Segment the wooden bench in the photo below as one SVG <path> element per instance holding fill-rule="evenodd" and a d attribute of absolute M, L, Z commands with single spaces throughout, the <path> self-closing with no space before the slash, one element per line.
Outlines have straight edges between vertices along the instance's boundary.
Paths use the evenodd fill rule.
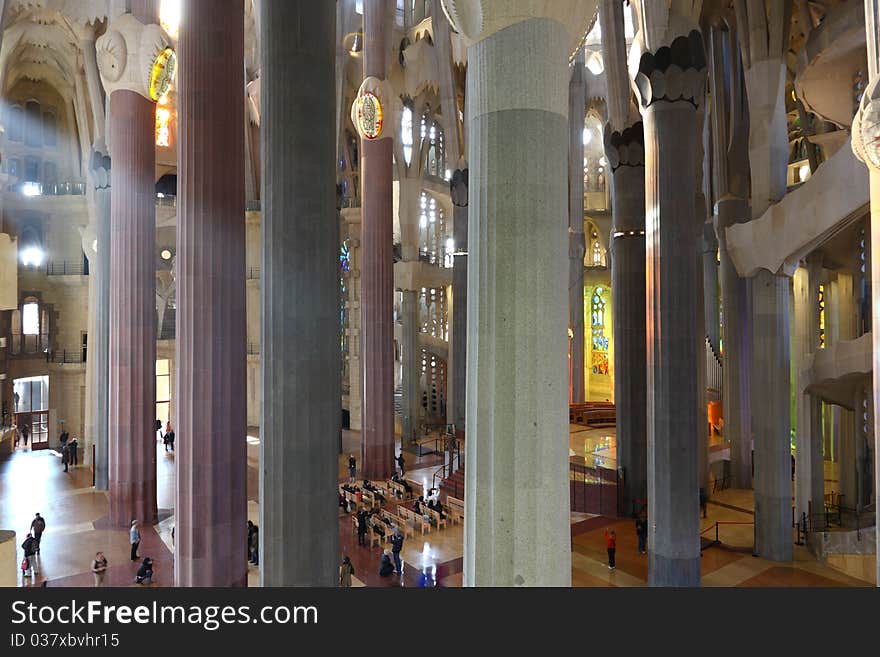
<path fill-rule="evenodd" d="M 451 496 L 447 496 L 446 505 L 448 517 L 452 520 L 453 524 L 457 522 L 460 523 L 464 520 L 464 501 L 460 499 Z"/>
<path fill-rule="evenodd" d="M 365 506 L 371 509 L 378 504 L 372 492 L 367 490 L 362 490 L 361 494 L 364 506 Z"/>
<path fill-rule="evenodd" d="M 446 519 L 442 518 L 440 513 L 433 509 L 429 508 L 425 505 L 425 510 L 430 516 L 432 518 L 438 529 L 442 526 L 442 527 L 446 527 L 447 523 Z"/>
<path fill-rule="evenodd" d="M 413 527 L 420 527 L 422 535 L 424 535 L 426 528 L 429 532 L 431 526 L 429 521 L 425 520 L 423 516 L 400 504 L 398 507 L 398 515 L 407 521 L 412 523 Z"/>

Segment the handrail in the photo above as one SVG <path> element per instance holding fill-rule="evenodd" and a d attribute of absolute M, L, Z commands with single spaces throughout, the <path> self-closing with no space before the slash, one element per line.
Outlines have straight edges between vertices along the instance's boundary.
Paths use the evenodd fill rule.
<path fill-rule="evenodd" d="M 88 270 L 82 261 L 64 261 L 58 262 L 50 261 L 46 263 L 46 276 L 67 275 L 88 275 Z"/>

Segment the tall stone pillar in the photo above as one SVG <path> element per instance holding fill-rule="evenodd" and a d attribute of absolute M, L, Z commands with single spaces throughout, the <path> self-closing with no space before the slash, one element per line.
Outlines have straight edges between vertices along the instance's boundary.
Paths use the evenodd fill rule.
<path fill-rule="evenodd" d="M 577 403 L 585 401 L 584 307 L 584 258 L 585 250 L 584 227 L 584 176 L 583 172 L 584 150 L 583 137 L 586 88 L 584 78 L 584 53 L 581 49 L 573 62 L 569 90 L 569 287 L 569 327 L 572 332 L 570 349 L 571 367 L 571 401 Z"/>
<path fill-rule="evenodd" d="M 262 388 L 260 476 L 261 586 L 333 586 L 337 585 L 338 513 L 333 493 L 338 478 L 337 443 L 340 427 L 341 371 L 339 353 L 339 235 L 336 213 L 334 91 L 336 14 L 334 4 L 269 0 L 262 5 L 261 150 L 263 155 L 261 304 L 263 312 L 261 343 Z"/>
<path fill-rule="evenodd" d="M 719 347 L 720 343 L 719 299 L 718 293 L 719 277 L 718 254 L 718 242 L 715 235 L 711 218 L 703 224 L 701 249 L 702 257 L 704 313 L 705 332 L 716 354 L 720 357 Z"/>
<path fill-rule="evenodd" d="M 450 183 L 450 192 L 453 205 L 453 238 L 455 249 L 453 259 L 453 280 L 452 289 L 454 304 L 453 310 L 452 351 L 453 370 L 452 374 L 453 422 L 457 431 L 466 431 L 467 327 L 468 245 L 468 170 L 463 159 L 453 173 Z"/>
<path fill-rule="evenodd" d="M 109 178 L 114 191 L 110 199 L 109 276 L 113 282 L 109 294 L 109 463 L 110 519 L 113 524 L 127 527 L 133 518 L 148 524 L 157 522 L 155 418 L 156 302 L 155 289 L 155 106 L 142 70 L 153 61 L 153 45 L 160 49 L 169 43 L 158 25 L 143 23 L 156 19 L 136 3 L 132 13 L 117 17 L 96 44 L 100 73 L 110 104 L 109 130 L 114 164 Z"/>
<path fill-rule="evenodd" d="M 643 14 L 641 26 L 632 46 L 642 52 L 634 79 L 644 123 L 645 149 L 647 348 L 647 419 L 649 534 L 649 584 L 653 586 L 699 586 L 700 579 L 698 464 L 698 439 L 706 433 L 699 421 L 698 367 L 704 362 L 697 352 L 696 296 L 703 293 L 697 287 L 696 198 L 697 136 L 697 111 L 705 96 L 705 59 L 701 35 L 695 28 L 686 35 L 668 34 L 657 40 L 655 32 L 645 33 L 648 18 Z"/>
<path fill-rule="evenodd" d="M 818 283 L 819 263 L 808 259 L 807 266 L 798 268 L 793 278 L 794 328 L 793 358 L 795 378 L 796 431 L 795 470 L 796 479 L 795 492 L 796 520 L 801 520 L 804 513 L 820 512 L 824 504 L 824 466 L 820 400 L 804 390 L 805 377 L 809 374 L 806 369 L 811 361 L 809 356 L 819 349 Z"/>
<path fill-rule="evenodd" d="M 785 561 L 792 559 L 793 542 L 791 532 L 790 375 L 789 279 L 780 272 L 762 270 L 749 276 L 752 310 L 752 371 L 756 373 L 751 382 L 752 429 L 754 433 L 755 549 L 759 555 L 772 560 Z M 742 28 L 738 31 L 749 110 L 749 156 L 751 215 L 753 220 L 760 218 L 771 204 L 778 202 L 785 195 L 788 152 L 785 100 L 787 25 L 784 3 L 759 1 L 748 5 Z"/>
<path fill-rule="evenodd" d="M 246 306 L 243 99 L 244 16 L 242 0 L 219 3 L 208 0 L 188 0 L 182 4 L 179 38 L 178 130 L 177 337 L 176 345 L 178 434 L 184 437 L 177 449 L 175 581 L 177 586 L 245 586 L 247 581 L 246 548 L 243 536 L 247 518 L 246 464 Z M 335 453 L 335 435 L 325 437 Z M 315 531 L 312 540 L 330 542 Z"/>
<path fill-rule="evenodd" d="M 628 514 L 640 510 L 647 502 L 647 382 L 646 378 L 647 346 L 646 324 L 645 175 L 643 123 L 638 122 L 621 132 L 611 132 L 605 144 L 605 153 L 612 171 L 612 200 L 614 224 L 611 243 L 612 261 L 611 275 L 612 295 L 615 305 L 613 318 L 615 385 L 617 463 L 623 471 L 624 485 L 621 511 Z"/>
<path fill-rule="evenodd" d="M 739 276 L 726 248 L 726 228 L 749 218 L 748 206 L 745 200 L 748 194 L 747 120 L 743 101 L 743 79 L 740 54 L 736 38 L 723 23 L 710 27 L 708 43 L 711 55 L 710 80 L 712 106 L 710 116 L 713 145 L 728 144 L 727 148 L 713 147 L 712 152 L 712 186 L 714 206 L 713 224 L 718 242 L 719 263 L 718 270 L 723 311 L 723 368 L 722 372 L 723 436 L 730 444 L 730 486 L 737 488 L 752 488 L 751 459 L 750 358 L 751 334 L 747 283 Z"/>
<path fill-rule="evenodd" d="M 363 374 L 362 403 L 362 471 L 365 478 L 384 480 L 392 473 L 394 453 L 393 380 L 393 289 L 392 224 L 393 203 L 392 188 L 392 131 L 386 127 L 380 134 L 367 135 L 357 126 L 361 135 L 362 258 L 361 271 L 361 370 Z M 364 68 L 365 86 L 372 78 L 377 82 L 386 79 L 391 6 L 389 0 L 368 0 L 364 6 Z M 379 94 L 379 98 L 386 110 L 390 109 L 391 96 Z"/>
<path fill-rule="evenodd" d="M 789 282 L 787 277 L 775 275 L 762 269 L 752 279 L 753 371 L 760 371 L 762 376 L 753 378 L 752 390 L 753 427 L 755 435 L 755 493 L 755 552 L 765 558 L 778 561 L 790 561 L 793 553 L 791 518 L 792 496 L 791 492 L 790 409 Z"/>
<path fill-rule="evenodd" d="M 95 191 L 96 244 L 97 249 L 90 261 L 90 278 L 94 283 L 94 327 L 89 337 L 88 360 L 93 370 L 93 377 L 87 382 L 92 388 L 90 397 L 93 422 L 91 433 L 95 450 L 95 489 L 100 490 L 109 490 L 109 473 L 108 410 L 110 379 L 109 358 L 110 309 L 111 221 L 111 162 L 105 151 L 103 144 L 98 144 L 92 153 L 90 172 Z"/>
<path fill-rule="evenodd" d="M 527 0 L 498 3 L 445 0 L 446 13 L 469 44 L 467 92 L 469 163 L 473 184 L 469 186 L 468 364 L 464 568 L 464 586 L 569 586 L 571 575 L 568 478 L 567 401 L 567 199 L 569 124 L 568 109 L 568 57 L 575 43 L 566 30 L 566 24 L 586 28 L 591 3 L 560 2 L 544 3 L 540 12 Z M 476 24 L 469 19 L 480 9 L 483 20 Z"/>
<path fill-rule="evenodd" d="M 417 437 L 419 414 L 421 403 L 420 395 L 421 363 L 419 341 L 419 293 L 415 290 L 403 289 L 402 294 L 401 317 L 401 345 L 402 355 L 401 359 L 402 373 L 402 442 L 414 442 Z"/>

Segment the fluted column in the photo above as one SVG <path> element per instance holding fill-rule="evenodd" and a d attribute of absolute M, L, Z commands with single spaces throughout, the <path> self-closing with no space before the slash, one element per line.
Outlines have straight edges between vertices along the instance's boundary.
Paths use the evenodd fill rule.
<path fill-rule="evenodd" d="M 111 184 L 114 190 L 111 200 L 110 279 L 115 281 L 110 290 L 110 398 L 109 421 L 110 447 L 110 511 L 113 524 L 127 527 L 133 518 L 149 524 L 157 522 L 155 432 L 155 363 L 156 345 L 155 294 L 155 204 L 154 184 L 155 150 L 154 140 L 155 104 L 134 91 L 116 90 L 110 98 L 110 126 L 114 165 L 111 172 Z"/>
<path fill-rule="evenodd" d="M 698 586 L 700 581 L 700 565 L 698 489 L 698 439 L 706 434 L 698 419 L 698 367 L 704 362 L 697 353 L 696 296 L 703 291 L 697 289 L 696 207 L 697 109 L 704 98 L 705 62 L 701 34 L 695 30 L 649 49 L 643 47 L 635 82 L 644 124 L 645 150 L 646 273 L 647 323 L 647 417 L 649 533 L 649 584 L 653 586 Z"/>
<path fill-rule="evenodd" d="M 94 374 L 88 383 L 92 388 L 90 397 L 93 422 L 91 433 L 95 448 L 95 486 L 97 490 L 109 490 L 109 476 L 108 410 L 110 377 L 109 360 L 111 232 L 111 159 L 104 153 L 103 145 L 98 145 L 92 153 L 91 166 L 91 176 L 95 191 L 96 244 L 98 249 L 90 260 L 90 280 L 94 282 L 94 328 L 89 335 L 88 360 Z"/>
<path fill-rule="evenodd" d="M 365 478 L 382 480 L 392 474 L 394 454 L 393 384 L 393 289 L 392 224 L 393 203 L 392 188 L 392 140 L 388 138 L 361 139 L 362 250 L 361 279 L 361 370 L 363 374 L 362 411 L 362 471 Z M 364 77 L 386 78 L 388 42 L 392 8 L 388 0 L 367 0 L 364 5 Z"/>
<path fill-rule="evenodd" d="M 401 346 L 402 354 L 401 358 L 402 376 L 402 442 L 414 442 L 417 437 L 419 410 L 421 406 L 420 392 L 421 369 L 419 341 L 420 324 L 419 319 L 419 293 L 415 290 L 403 289 L 402 294 L 401 317 Z"/>
<path fill-rule="evenodd" d="M 246 471 L 246 341 L 243 113 L 243 1 L 187 0 L 182 6 L 179 39 L 178 115 L 179 119 L 178 161 L 177 304 L 177 369 L 178 423 L 176 522 L 175 579 L 178 586 L 246 586 L 247 573 L 244 532 L 247 518 Z"/>
<path fill-rule="evenodd" d="M 584 227 L 584 177 L 583 170 L 584 152 L 583 137 L 586 88 L 584 78 L 584 54 L 582 49 L 572 64 L 571 79 L 569 85 L 569 287 L 569 327 L 572 332 L 570 353 L 571 363 L 571 402 L 585 402 L 584 303 L 584 258 L 585 250 Z"/>
<path fill-rule="evenodd" d="M 335 586 L 337 582 L 338 516 L 334 493 L 338 476 L 337 443 L 340 426 L 340 402 L 338 228 L 335 205 L 334 51 L 336 16 L 333 4 L 268 0 L 262 5 L 261 151 L 263 155 L 261 306 L 263 311 L 261 344 L 262 388 L 260 476 L 261 547 L 261 586 Z"/>
<path fill-rule="evenodd" d="M 616 419 L 617 466 L 623 470 L 624 483 L 621 512 L 631 513 L 644 506 L 647 499 L 647 467 L 646 296 L 645 205 L 645 172 L 643 123 L 638 122 L 620 132 L 612 132 L 606 140 L 605 153 L 612 170 L 612 201 L 614 224 L 611 243 L 612 261 L 611 275 L 612 295 L 615 305 L 613 318 Z"/>
<path fill-rule="evenodd" d="M 704 307 L 705 332 L 713 348 L 719 356 L 720 334 L 718 287 L 719 283 L 718 244 L 714 231 L 711 218 L 702 224 L 702 246 L 701 251 L 702 255 L 703 277 Z"/>
<path fill-rule="evenodd" d="M 453 368 L 452 372 L 453 422 L 457 431 L 466 431 L 467 336 L 468 236 L 468 170 L 462 161 L 454 172 L 450 184 L 450 190 L 453 206 L 453 236 L 454 240 L 453 281 L 452 288 L 454 304 L 453 308 L 452 357 Z"/>

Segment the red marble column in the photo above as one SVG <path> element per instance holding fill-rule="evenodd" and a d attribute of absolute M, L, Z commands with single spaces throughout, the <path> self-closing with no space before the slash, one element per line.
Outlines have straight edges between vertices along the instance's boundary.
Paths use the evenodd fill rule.
<path fill-rule="evenodd" d="M 128 527 L 133 518 L 148 524 L 157 523 L 155 419 L 156 304 L 155 297 L 155 201 L 154 194 L 155 146 L 154 141 L 155 103 L 132 91 L 116 90 L 110 98 L 110 131 L 113 153 L 111 211 L 110 278 L 113 282 L 110 292 L 110 375 L 109 428 L 110 516 L 112 524 Z"/>
<path fill-rule="evenodd" d="M 246 477 L 246 352 L 244 151 L 243 0 L 188 0 L 182 4 L 179 38 L 178 112 L 179 120 L 178 163 L 177 298 L 177 382 L 178 420 L 175 578 L 178 586 L 247 586 L 245 531 L 247 516 Z"/>
<path fill-rule="evenodd" d="M 393 369 L 393 289 L 392 222 L 393 205 L 392 188 L 392 139 L 385 138 L 373 141 L 361 139 L 362 256 L 361 277 L 361 369 L 363 373 L 362 410 L 362 470 L 364 478 L 383 479 L 390 477 L 394 467 Z M 386 78 L 389 22 L 391 18 L 388 0 L 366 0 L 364 7 L 364 77 Z M 394 126 L 386 126 L 384 130 L 393 130 Z"/>

